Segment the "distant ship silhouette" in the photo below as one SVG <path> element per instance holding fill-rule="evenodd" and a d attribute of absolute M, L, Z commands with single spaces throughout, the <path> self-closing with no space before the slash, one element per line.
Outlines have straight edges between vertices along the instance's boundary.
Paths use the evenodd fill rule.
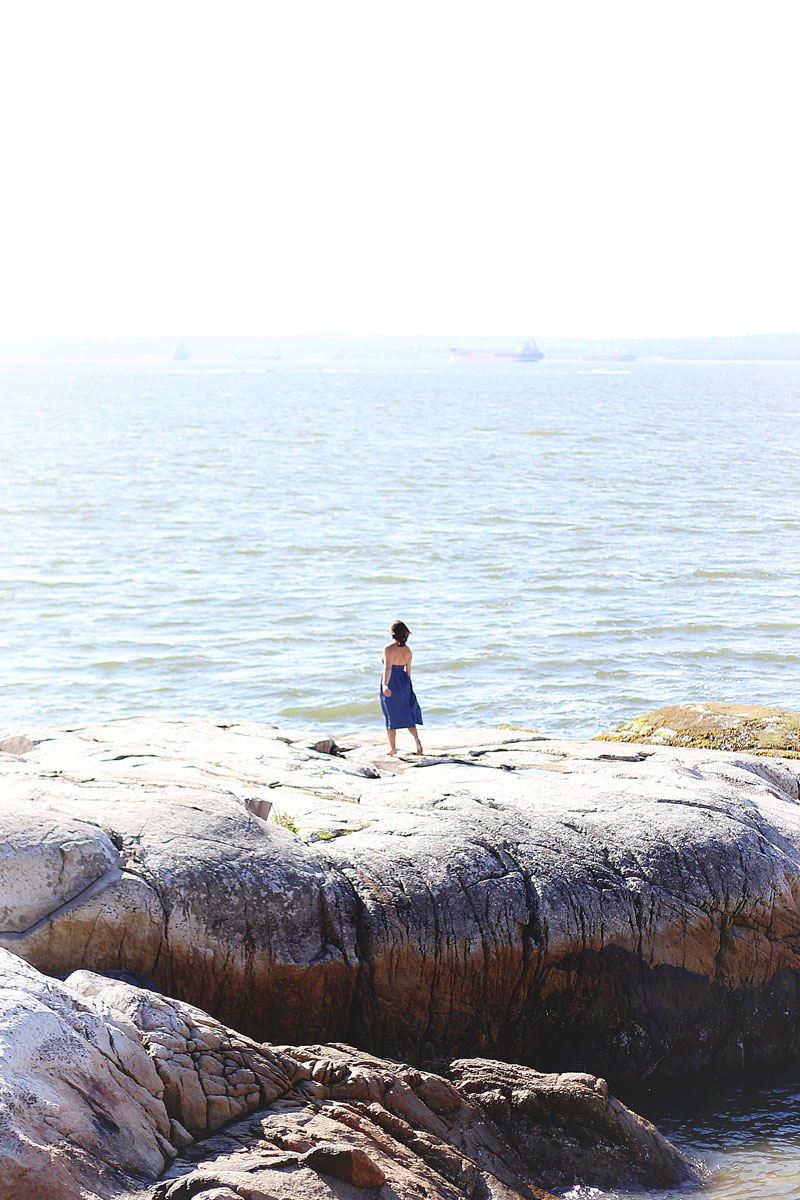
<path fill-rule="evenodd" d="M 529 337 L 516 350 L 508 351 L 481 349 L 473 349 L 450 347 L 450 353 L 451 361 L 490 361 L 523 362 L 538 362 L 544 357 L 533 339 Z"/>

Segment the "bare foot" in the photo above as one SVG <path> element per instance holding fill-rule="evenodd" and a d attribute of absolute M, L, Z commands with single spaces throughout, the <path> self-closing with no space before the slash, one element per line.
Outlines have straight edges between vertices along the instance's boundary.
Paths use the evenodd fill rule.
<path fill-rule="evenodd" d="M 396 750 L 391 750 L 388 752 L 389 756 L 396 756 L 397 752 Z"/>

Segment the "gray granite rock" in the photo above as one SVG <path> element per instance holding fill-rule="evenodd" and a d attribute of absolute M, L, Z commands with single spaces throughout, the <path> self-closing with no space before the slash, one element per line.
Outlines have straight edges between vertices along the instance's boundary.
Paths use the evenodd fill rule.
<path fill-rule="evenodd" d="M 255 1038 L 295 1043 L 341 1040 L 418 1063 L 480 1053 L 525 1063 L 546 1071 L 580 1070 L 607 1077 L 615 1087 L 692 1072 L 762 1070 L 800 1058 L 800 1022 L 795 998 L 800 980 L 800 763 L 715 751 L 551 739 L 514 730 L 427 732 L 425 757 L 388 758 L 382 738 L 334 736 L 336 754 L 318 747 L 324 739 L 251 724 L 142 718 L 71 730 L 24 730 L 33 747 L 23 755 L 0 755 L 0 778 L 7 834 L 0 874 L 1 943 L 44 971 L 63 974 L 78 968 L 134 971 Z M 271 803 L 269 821 L 251 810 Z"/>
<path fill-rule="evenodd" d="M 480 1107 L 516 1150 L 539 1184 L 561 1192 L 574 1186 L 609 1188 L 627 1187 L 672 1188 L 698 1179 L 693 1167 L 653 1125 L 609 1095 L 606 1080 L 585 1073 L 569 1072 L 547 1074 L 522 1066 L 481 1059 L 468 1059 L 451 1062 L 448 1073 L 460 1092 Z"/>
<path fill-rule="evenodd" d="M 127 1190 L 135 1179 L 156 1179 L 177 1153 L 170 1140 L 170 1126 L 159 1077 L 133 1026 L 97 1008 L 63 985 L 45 977 L 17 957 L 0 950 L 0 1197 L 23 1200 L 105 1200 Z"/>

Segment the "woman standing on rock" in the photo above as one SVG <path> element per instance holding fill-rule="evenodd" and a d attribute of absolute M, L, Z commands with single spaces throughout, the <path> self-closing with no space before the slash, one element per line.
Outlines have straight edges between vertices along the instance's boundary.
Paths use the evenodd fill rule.
<path fill-rule="evenodd" d="M 403 621 L 394 621 L 390 630 L 393 641 L 385 647 L 383 654 L 383 674 L 380 701 L 385 720 L 391 755 L 396 755 L 396 730 L 400 728 L 408 729 L 416 742 L 416 753 L 423 754 L 423 749 L 415 727 L 423 723 L 421 711 L 411 683 L 411 671 L 412 653 L 406 644 L 410 631 Z"/>

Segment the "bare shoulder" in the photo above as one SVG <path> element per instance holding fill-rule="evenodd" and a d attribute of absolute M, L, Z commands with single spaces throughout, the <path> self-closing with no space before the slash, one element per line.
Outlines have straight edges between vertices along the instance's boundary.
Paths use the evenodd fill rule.
<path fill-rule="evenodd" d="M 395 643 L 390 643 L 384 647 L 383 654 L 384 657 L 391 657 L 396 649 Z"/>

